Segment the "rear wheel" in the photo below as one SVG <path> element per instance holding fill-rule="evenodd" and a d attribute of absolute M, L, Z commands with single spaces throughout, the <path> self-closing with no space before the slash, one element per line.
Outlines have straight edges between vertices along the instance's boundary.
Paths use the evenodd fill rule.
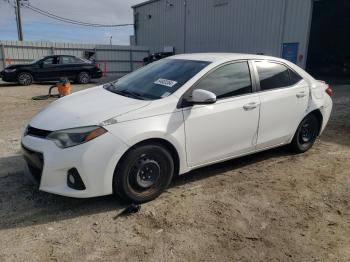
<path fill-rule="evenodd" d="M 18 74 L 17 79 L 18 83 L 21 85 L 26 86 L 31 85 L 33 81 L 33 77 L 30 73 L 26 72 L 22 72 Z"/>
<path fill-rule="evenodd" d="M 88 84 L 90 81 L 90 76 L 88 72 L 80 72 L 77 77 L 77 82 L 81 84 Z"/>
<path fill-rule="evenodd" d="M 317 118 L 314 114 L 310 114 L 303 119 L 298 128 L 290 145 L 291 148 L 294 152 L 301 153 L 308 151 L 313 145 L 319 133 L 320 125 L 320 124 Z"/>
<path fill-rule="evenodd" d="M 173 176 L 174 170 L 174 162 L 170 153 L 163 146 L 156 144 L 142 145 L 129 151 L 118 166 L 114 175 L 113 186 L 115 192 L 124 199 L 137 203 L 143 203 L 152 200 L 161 194 L 169 185 Z"/>

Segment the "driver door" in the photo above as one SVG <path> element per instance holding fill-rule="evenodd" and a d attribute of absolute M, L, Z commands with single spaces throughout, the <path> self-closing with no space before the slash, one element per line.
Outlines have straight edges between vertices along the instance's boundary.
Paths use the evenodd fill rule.
<path fill-rule="evenodd" d="M 199 166 L 238 156 L 255 150 L 258 129 L 260 101 L 258 95 L 253 92 L 253 87 L 250 72 L 250 68 L 247 61 L 241 61 L 232 63 L 226 64 L 212 71 L 202 78 L 188 93 L 184 95 L 184 99 L 189 100 L 194 89 L 203 89 L 214 93 L 217 97 L 216 103 L 205 105 L 194 105 L 189 107 L 183 108 L 183 112 L 185 128 L 187 157 L 188 165 L 191 167 Z"/>
<path fill-rule="evenodd" d="M 41 80 L 57 80 L 60 78 L 59 71 L 59 64 L 58 57 L 54 56 L 50 57 L 48 57 L 42 60 L 40 64 L 38 69 L 36 71 L 36 79 Z"/>

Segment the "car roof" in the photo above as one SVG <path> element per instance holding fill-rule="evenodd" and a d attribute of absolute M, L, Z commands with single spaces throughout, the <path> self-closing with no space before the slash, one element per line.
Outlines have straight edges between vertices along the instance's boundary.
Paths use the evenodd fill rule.
<path fill-rule="evenodd" d="M 261 55 L 248 54 L 238 53 L 194 53 L 190 54 L 185 54 L 175 55 L 168 58 L 172 59 L 176 59 L 195 60 L 201 61 L 216 62 L 221 62 L 237 60 L 242 60 L 261 59 L 268 60 L 283 61 L 285 60 L 276 57 Z"/>
<path fill-rule="evenodd" d="M 232 61 L 239 60 L 268 60 L 273 61 L 280 62 L 288 66 L 305 78 L 311 80 L 315 79 L 304 70 L 295 64 L 291 62 L 281 58 L 271 56 L 261 55 L 250 54 L 238 53 L 193 53 L 191 54 L 183 54 L 171 56 L 163 59 L 179 59 L 190 60 L 205 61 L 220 64 Z"/>
<path fill-rule="evenodd" d="M 71 57 L 77 57 L 73 55 L 66 55 L 62 54 L 64 55 L 49 55 L 44 57 L 44 58 L 55 57 L 60 57 L 64 56 Z"/>

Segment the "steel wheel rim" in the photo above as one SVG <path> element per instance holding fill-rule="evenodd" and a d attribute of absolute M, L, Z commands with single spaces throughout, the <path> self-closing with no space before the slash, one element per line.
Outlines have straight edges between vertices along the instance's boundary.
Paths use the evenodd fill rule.
<path fill-rule="evenodd" d="M 162 172 L 163 171 L 160 164 L 157 160 L 156 155 L 150 154 L 143 154 L 133 163 L 129 171 L 128 176 L 128 182 L 132 189 L 138 192 L 143 192 L 151 189 L 157 186 L 159 183 Z"/>
<path fill-rule="evenodd" d="M 302 124 L 299 134 L 299 140 L 300 144 L 306 144 L 312 142 L 316 139 L 317 136 L 316 125 L 314 122 L 309 120 Z"/>

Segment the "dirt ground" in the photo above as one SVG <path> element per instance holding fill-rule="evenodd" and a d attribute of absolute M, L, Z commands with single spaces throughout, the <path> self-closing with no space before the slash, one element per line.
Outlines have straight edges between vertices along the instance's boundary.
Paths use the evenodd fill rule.
<path fill-rule="evenodd" d="M 48 88 L 44 85 L 34 85 L 30 87 L 0 86 L 0 261 L 192 261 L 350 261 L 350 85 L 336 86 L 334 99 L 335 105 L 331 120 L 325 132 L 310 151 L 301 155 L 294 155 L 283 148 L 276 149 L 201 169 L 176 179 L 168 190 L 159 198 L 142 206 L 140 212 L 127 216 L 117 216 L 127 206 L 112 196 L 90 199 L 72 199 L 39 192 L 23 175 L 24 162 L 19 152 L 21 128 L 39 110 L 47 105 L 50 101 L 31 101 L 32 96 L 46 93 Z M 87 87 L 75 86 L 74 91 Z"/>

